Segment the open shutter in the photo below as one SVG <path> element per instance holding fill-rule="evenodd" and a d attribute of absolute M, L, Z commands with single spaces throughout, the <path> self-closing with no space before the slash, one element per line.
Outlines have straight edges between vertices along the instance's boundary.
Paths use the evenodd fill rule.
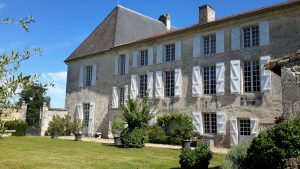
<path fill-rule="evenodd" d="M 156 74 L 156 81 L 155 94 L 157 99 L 162 99 L 163 97 L 163 86 L 162 75 L 162 71 L 157 71 Z"/>
<path fill-rule="evenodd" d="M 217 134 L 220 135 L 226 135 L 226 114 L 222 112 L 217 112 L 216 117 L 217 115 Z"/>
<path fill-rule="evenodd" d="M 138 52 L 136 49 L 133 53 L 133 59 L 132 63 L 133 61 L 132 65 L 133 67 L 137 67 L 138 65 Z"/>
<path fill-rule="evenodd" d="M 224 95 L 225 93 L 224 85 L 225 77 L 225 69 L 224 62 L 220 62 L 216 64 L 216 94 L 217 96 Z"/>
<path fill-rule="evenodd" d="M 224 53 L 224 32 L 222 29 L 221 31 L 217 31 L 216 34 L 216 52 L 217 54 L 222 53 Z"/>
<path fill-rule="evenodd" d="M 229 63 L 231 64 L 230 67 L 230 80 L 231 90 L 231 94 L 237 94 L 241 93 L 241 73 L 240 60 L 233 60 Z"/>
<path fill-rule="evenodd" d="M 194 128 L 194 132 L 199 133 L 197 134 L 203 135 L 203 129 L 202 114 L 199 112 L 193 112 L 192 115 L 193 124 Z"/>
<path fill-rule="evenodd" d="M 118 95 L 117 87 L 113 87 L 112 102 L 112 108 L 118 108 L 118 102 L 119 104 L 118 100 L 119 102 Z"/>
<path fill-rule="evenodd" d="M 235 118 L 233 119 L 231 119 L 230 122 L 230 145 L 231 147 L 237 145 L 238 143 L 238 130 L 237 119 Z"/>
<path fill-rule="evenodd" d="M 193 66 L 192 79 L 192 97 L 198 97 L 202 95 L 201 87 L 202 85 L 202 80 L 201 75 L 200 66 Z"/>
<path fill-rule="evenodd" d="M 175 60 L 181 60 L 181 41 L 176 41 L 175 44 Z"/>
<path fill-rule="evenodd" d="M 75 119 L 77 120 L 81 120 L 82 122 L 83 118 L 83 115 L 82 104 L 77 104 L 76 107 L 76 114 Z"/>
<path fill-rule="evenodd" d="M 152 98 L 153 94 L 153 72 L 148 72 L 147 75 L 147 93 L 149 98 Z"/>
<path fill-rule="evenodd" d="M 260 46 L 265 46 L 270 44 L 269 33 L 269 22 L 267 21 L 261 21 L 259 24 L 259 34 Z"/>
<path fill-rule="evenodd" d="M 83 87 L 83 85 L 84 79 L 83 81 L 84 67 L 82 66 L 80 67 L 79 78 L 79 87 Z"/>
<path fill-rule="evenodd" d="M 114 74 L 117 75 L 118 75 L 119 71 L 119 66 L 118 61 L 119 57 L 117 56 L 115 56 L 114 59 Z"/>
<path fill-rule="evenodd" d="M 163 53 L 163 45 L 158 45 L 157 47 L 156 60 L 156 64 L 158 64 L 162 63 Z"/>
<path fill-rule="evenodd" d="M 94 86 L 96 85 L 96 80 L 97 68 L 96 64 L 93 64 L 92 69 L 92 84 L 91 82 L 92 86 Z"/>
<path fill-rule="evenodd" d="M 235 27 L 231 29 L 231 50 L 233 51 L 240 50 L 241 41 L 240 32 L 240 27 Z"/>
<path fill-rule="evenodd" d="M 251 118 L 250 120 L 251 134 L 253 136 L 257 136 L 259 134 L 258 123 L 258 119 L 255 118 Z"/>
<path fill-rule="evenodd" d="M 138 90 L 137 86 L 138 80 L 138 76 L 136 75 L 132 75 L 131 78 L 131 92 L 130 96 L 133 100 L 134 99 L 138 96 Z"/>
<path fill-rule="evenodd" d="M 202 36 L 198 35 L 194 37 L 193 40 L 193 57 L 200 57 L 201 55 L 201 37 Z"/>
<path fill-rule="evenodd" d="M 148 65 L 152 65 L 153 63 L 153 47 L 148 47 Z"/>
<path fill-rule="evenodd" d="M 125 59 L 125 74 L 128 74 L 129 60 L 129 52 L 126 52 Z"/>
<path fill-rule="evenodd" d="M 176 70 L 175 68 L 175 97 L 180 97 L 182 93 L 182 77 L 181 68 L 177 68 Z"/>
<path fill-rule="evenodd" d="M 125 104 L 128 98 L 128 85 L 125 85 L 124 88 L 124 92 Z"/>
<path fill-rule="evenodd" d="M 89 118 L 88 131 L 88 135 L 91 135 L 91 137 L 94 133 L 94 121 L 95 107 L 95 103 L 90 103 L 90 111 Z"/>
<path fill-rule="evenodd" d="M 261 87 L 261 92 L 270 92 L 271 90 L 271 71 L 269 70 L 265 70 L 264 65 L 270 61 L 270 56 L 262 56 L 260 59 L 260 68 L 261 78 L 260 76 L 261 82 L 260 81 Z"/>

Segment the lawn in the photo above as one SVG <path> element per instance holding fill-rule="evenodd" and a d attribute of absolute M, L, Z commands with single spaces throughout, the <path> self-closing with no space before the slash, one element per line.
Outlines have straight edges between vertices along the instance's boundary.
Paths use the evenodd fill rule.
<path fill-rule="evenodd" d="M 0 140 L 0 169 L 30 169 L 35 168 L 50 169 L 74 169 L 78 168 L 91 169 L 176 169 L 181 167 L 178 162 L 180 150 L 176 150 L 155 148 L 129 149 L 124 149 L 116 147 L 112 145 L 87 142 L 78 142 L 67 140 L 58 140 L 60 139 L 53 140 L 48 138 L 38 137 L 11 137 Z M 223 155 L 215 154 L 211 163 L 210 168 L 216 168 L 224 157 Z"/>

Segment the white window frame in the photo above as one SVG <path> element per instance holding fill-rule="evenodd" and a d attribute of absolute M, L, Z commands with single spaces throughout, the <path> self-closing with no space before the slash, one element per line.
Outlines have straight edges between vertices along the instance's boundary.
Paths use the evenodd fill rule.
<path fill-rule="evenodd" d="M 242 136 L 251 136 L 251 123 L 250 119 L 239 119 L 239 135 Z"/>
<path fill-rule="evenodd" d="M 165 47 L 165 60 L 166 62 L 170 62 L 175 61 L 175 57 L 176 49 L 175 43 L 169 43 L 171 44 L 166 44 Z"/>
<path fill-rule="evenodd" d="M 242 38 L 243 44 L 243 48 L 249 48 L 253 47 L 260 46 L 260 38 L 259 25 L 250 25 L 252 26 L 243 27 L 242 30 L 242 34 L 243 40 Z M 249 32 L 250 30 L 249 35 L 249 45 L 245 46 L 247 44 L 248 44 L 247 42 L 246 44 L 245 41 L 246 40 L 245 37 L 246 39 L 245 33 L 246 29 L 250 29 Z M 254 36 L 253 38 L 254 33 L 253 35 L 254 31 L 253 33 L 254 28 L 255 28 L 257 32 L 256 41 L 258 43 L 254 44 L 253 45 L 254 41 Z"/>
<path fill-rule="evenodd" d="M 243 89 L 245 93 L 250 93 L 259 92 L 261 91 L 260 86 L 261 81 L 260 80 L 260 73 L 261 75 L 260 68 L 260 61 L 258 60 L 248 60 L 243 62 Z M 246 76 L 246 63 L 249 63 L 250 65 L 250 70 L 248 71 L 250 74 L 250 76 L 248 75 Z M 254 66 L 258 66 L 257 67 L 256 71 L 258 71 L 258 75 L 256 75 L 256 81 L 254 81 Z M 245 79 L 248 77 L 250 77 L 250 80 L 250 81 Z M 247 87 L 250 87 L 251 90 L 249 91 L 248 89 L 246 90 Z M 245 84 L 250 83 L 250 86 L 249 86 Z M 256 85 L 253 84 L 257 83 L 256 84 Z"/>
<path fill-rule="evenodd" d="M 203 113 L 203 126 L 204 134 L 217 134 L 217 117 L 216 113 Z"/>
<path fill-rule="evenodd" d="M 125 75 L 126 73 L 126 55 L 125 54 L 123 55 L 119 55 L 119 65 L 118 69 L 119 71 L 119 75 Z"/>
<path fill-rule="evenodd" d="M 92 82 L 93 70 L 93 66 L 86 66 L 85 69 L 85 75 L 84 82 L 85 86 L 92 86 Z"/>
<path fill-rule="evenodd" d="M 147 74 L 142 74 L 144 75 L 140 75 L 139 78 L 139 98 L 143 98 L 148 96 L 147 90 L 148 84 L 148 78 Z"/>
<path fill-rule="evenodd" d="M 90 114 L 90 106 L 91 108 L 90 103 L 83 103 L 83 126 L 85 127 L 89 127 L 89 123 L 90 117 L 89 118 Z"/>
<path fill-rule="evenodd" d="M 146 48 L 145 50 L 141 50 L 139 51 L 140 55 L 140 66 L 142 67 L 143 66 L 147 66 L 148 64 L 148 56 L 149 58 L 148 54 L 148 50 Z"/>
<path fill-rule="evenodd" d="M 165 97 L 167 98 L 171 98 L 175 97 L 175 71 L 166 71 L 165 74 L 165 79 L 164 77 L 165 83 Z M 167 79 L 170 78 L 169 80 Z"/>
<path fill-rule="evenodd" d="M 204 66 L 203 69 L 203 93 L 206 95 L 212 95 L 216 94 L 216 66 Z M 206 69 L 208 69 L 208 74 L 206 74 Z M 212 69 L 214 69 L 214 74 L 212 74 Z M 206 89 L 206 87 L 208 84 L 208 89 Z M 208 81 L 206 78 L 208 75 Z"/>
<path fill-rule="evenodd" d="M 203 36 L 203 54 L 206 55 L 216 54 L 216 34 L 211 34 Z"/>

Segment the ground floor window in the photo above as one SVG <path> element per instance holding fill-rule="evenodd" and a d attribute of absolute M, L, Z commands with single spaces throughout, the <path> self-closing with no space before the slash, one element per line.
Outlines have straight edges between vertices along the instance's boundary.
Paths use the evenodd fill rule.
<path fill-rule="evenodd" d="M 122 105 L 124 104 L 125 100 L 125 88 L 120 88 L 119 95 L 119 104 Z"/>
<path fill-rule="evenodd" d="M 175 89 L 175 72 L 173 71 L 169 71 L 171 72 L 165 72 L 165 96 L 168 97 L 174 97 Z"/>
<path fill-rule="evenodd" d="M 83 104 L 83 117 L 84 115 L 83 120 L 83 125 L 84 127 L 88 127 L 89 123 L 90 108 L 90 104 L 89 103 L 87 104 Z"/>
<path fill-rule="evenodd" d="M 147 96 L 147 75 L 140 75 L 140 81 L 139 85 L 140 85 L 139 97 L 142 98 Z"/>
<path fill-rule="evenodd" d="M 251 135 L 251 132 L 250 119 L 240 119 L 240 135 L 246 136 Z"/>
<path fill-rule="evenodd" d="M 206 134 L 213 134 L 217 133 L 217 127 L 216 118 L 216 114 L 214 113 L 204 113 L 204 130 Z"/>
<path fill-rule="evenodd" d="M 214 66 L 206 66 L 208 67 L 204 67 L 204 94 L 215 94 L 216 92 L 216 67 Z"/>

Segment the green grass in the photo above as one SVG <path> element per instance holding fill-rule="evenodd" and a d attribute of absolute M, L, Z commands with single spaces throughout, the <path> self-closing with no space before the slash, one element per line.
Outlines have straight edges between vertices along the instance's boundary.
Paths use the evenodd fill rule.
<path fill-rule="evenodd" d="M 129 149 L 118 148 L 112 145 L 87 142 L 78 142 L 67 140 L 53 139 L 38 137 L 11 137 L 0 140 L 0 169 L 33 169 L 37 168 L 48 169 L 82 169 L 80 168 L 89 169 L 176 169 L 181 167 L 178 162 L 180 150 L 176 150 L 155 148 Z M 224 157 L 224 155 L 214 154 L 210 167 L 212 168 L 216 168 Z"/>

